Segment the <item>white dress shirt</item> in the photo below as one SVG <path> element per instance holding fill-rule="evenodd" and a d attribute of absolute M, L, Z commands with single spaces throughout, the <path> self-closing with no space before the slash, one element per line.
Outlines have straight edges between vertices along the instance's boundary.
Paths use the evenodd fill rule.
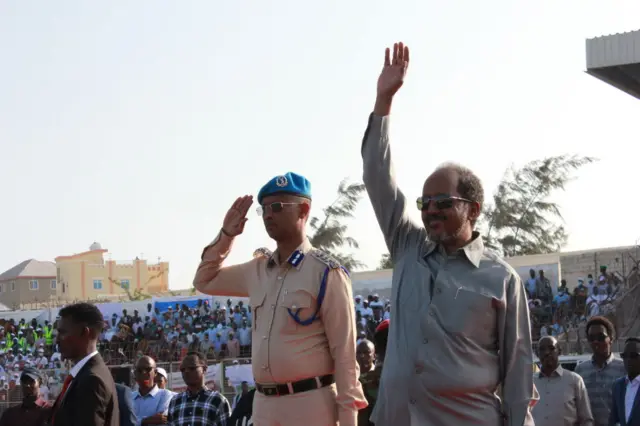
<path fill-rule="evenodd" d="M 70 374 L 74 379 L 87 362 L 93 357 L 98 354 L 98 351 L 94 351 L 76 363 L 70 370 Z"/>
<path fill-rule="evenodd" d="M 627 376 L 626 381 L 625 406 L 625 414 L 626 420 L 628 423 L 637 393 L 640 386 L 640 376 L 636 376 L 632 381 Z"/>

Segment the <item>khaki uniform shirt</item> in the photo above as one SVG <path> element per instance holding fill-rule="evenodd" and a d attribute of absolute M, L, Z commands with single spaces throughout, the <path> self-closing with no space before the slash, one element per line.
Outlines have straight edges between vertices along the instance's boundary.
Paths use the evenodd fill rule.
<path fill-rule="evenodd" d="M 336 380 L 338 409 L 340 425 L 355 426 L 358 410 L 367 406 L 359 380 L 359 369 L 356 359 L 355 319 L 351 283 L 347 274 L 323 252 L 312 247 L 308 240 L 297 249 L 303 254 L 302 261 L 279 264 L 277 252 L 272 255 L 258 252 L 253 260 L 243 264 L 223 267 L 223 262 L 230 252 L 233 240 L 221 232 L 213 243 L 205 249 L 193 283 L 201 293 L 223 296 L 249 297 L 253 314 L 252 331 L 252 363 L 255 382 L 262 384 L 281 384 L 333 373 Z M 316 312 L 319 289 L 324 275 L 328 268 L 326 292 L 319 314 L 320 319 L 308 325 L 300 325 L 291 318 L 289 311 L 298 312 L 301 320 L 309 319 Z"/>
<path fill-rule="evenodd" d="M 447 254 L 437 245 L 429 241 L 424 227 L 413 222 L 406 211 L 416 205 L 409 202 L 396 184 L 390 152 L 388 130 L 389 118 L 371 115 L 362 146 L 365 185 L 393 262 L 391 321 L 381 385 L 372 419 L 376 426 L 412 425 L 429 426 L 456 425 L 519 426 L 534 424 L 528 407 L 535 397 L 531 367 L 533 360 L 529 313 L 525 290 L 518 274 L 502 259 L 484 247 L 481 237 L 475 232 L 473 241 L 456 253 Z"/>
<path fill-rule="evenodd" d="M 533 416 L 536 426 L 593 426 L 594 422 L 589 399 L 583 379 L 576 373 L 566 370 L 559 366 L 548 378 L 541 372 L 534 374 L 534 383 L 540 395 L 540 399 L 533 409 Z"/>

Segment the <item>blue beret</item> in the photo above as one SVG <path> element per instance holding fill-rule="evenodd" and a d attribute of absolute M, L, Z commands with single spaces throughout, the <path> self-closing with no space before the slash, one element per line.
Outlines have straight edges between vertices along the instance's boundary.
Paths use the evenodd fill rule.
<path fill-rule="evenodd" d="M 311 195 L 310 182 L 303 176 L 290 172 L 283 175 L 276 176 L 261 188 L 258 194 L 258 203 L 262 204 L 262 201 L 264 197 L 277 194 L 289 194 L 311 199 Z"/>

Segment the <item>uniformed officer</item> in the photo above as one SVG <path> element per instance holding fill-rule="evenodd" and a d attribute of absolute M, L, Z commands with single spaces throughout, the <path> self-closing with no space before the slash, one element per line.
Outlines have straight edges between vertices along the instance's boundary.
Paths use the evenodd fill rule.
<path fill-rule="evenodd" d="M 195 287 L 202 293 L 221 296 L 249 297 L 254 317 L 252 328 L 252 363 L 257 392 L 254 401 L 253 424 L 257 426 L 326 426 L 330 425 L 353 426 L 357 425 L 357 411 L 367 405 L 359 380 L 359 370 L 356 360 L 356 335 L 351 283 L 346 271 L 329 255 L 311 246 L 305 231 L 311 205 L 310 185 L 307 179 L 292 172 L 271 179 L 258 193 L 258 212 L 262 217 L 267 233 L 278 245 L 274 254 L 264 249 L 257 250 L 253 260 L 243 264 L 223 267 L 223 262 L 229 254 L 234 239 L 243 232 L 247 213 L 253 202 L 253 196 L 238 197 L 226 215 L 220 232 L 213 242 L 204 249 L 194 282 Z"/>

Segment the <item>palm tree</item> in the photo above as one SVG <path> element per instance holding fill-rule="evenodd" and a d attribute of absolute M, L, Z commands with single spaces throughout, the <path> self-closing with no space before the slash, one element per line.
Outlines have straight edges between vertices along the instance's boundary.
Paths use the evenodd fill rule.
<path fill-rule="evenodd" d="M 358 183 L 349 183 L 345 178 L 340 184 L 337 191 L 337 199 L 331 204 L 323 209 L 324 218 L 312 217 L 309 222 L 309 225 L 313 231 L 313 235 L 309 237 L 311 244 L 315 247 L 329 253 L 339 261 L 347 270 L 351 271 L 365 266 L 365 264 L 356 259 L 352 253 L 345 253 L 341 251 L 345 246 L 355 249 L 359 248 L 357 241 L 353 238 L 347 235 L 348 226 L 342 223 L 346 219 L 353 218 L 353 213 L 365 189 L 364 184 Z"/>

